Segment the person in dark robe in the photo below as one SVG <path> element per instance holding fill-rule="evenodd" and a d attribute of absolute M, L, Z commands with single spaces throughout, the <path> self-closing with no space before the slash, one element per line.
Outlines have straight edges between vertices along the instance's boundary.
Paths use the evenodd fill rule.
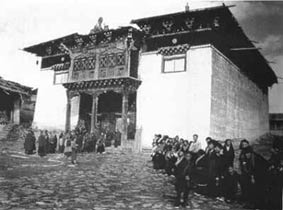
<path fill-rule="evenodd" d="M 229 166 L 227 171 L 224 176 L 223 185 L 223 191 L 224 197 L 226 202 L 229 203 L 236 200 L 236 194 L 238 190 L 239 176 L 239 175 L 234 169 L 232 166 Z"/>
<path fill-rule="evenodd" d="M 183 142 L 181 150 L 185 153 L 188 153 L 189 151 L 189 149 L 190 145 L 188 140 L 184 140 L 184 142 Z"/>
<path fill-rule="evenodd" d="M 50 137 L 48 132 L 46 129 L 44 132 L 45 139 L 46 149 L 46 154 L 50 153 L 51 149 L 50 141 Z"/>
<path fill-rule="evenodd" d="M 72 136 L 74 136 L 72 137 L 76 136 L 76 142 L 78 146 L 77 149 L 78 152 L 82 152 L 83 148 L 83 146 L 84 132 L 83 134 L 81 130 L 77 130 L 79 131 L 74 132 Z"/>
<path fill-rule="evenodd" d="M 209 142 L 213 139 L 211 137 L 207 137 L 205 140 L 207 145 L 205 149 L 205 153 L 208 153 L 209 149 Z"/>
<path fill-rule="evenodd" d="M 243 199 L 247 202 L 248 206 L 256 208 L 261 208 L 266 205 L 265 200 L 265 196 L 267 191 L 268 173 L 268 169 L 269 165 L 267 161 L 263 157 L 256 153 L 255 153 L 247 140 L 241 140 L 240 146 L 241 152 L 239 158 L 240 162 L 241 176 L 240 181 Z"/>
<path fill-rule="evenodd" d="M 208 173 L 208 159 L 206 154 L 204 150 L 199 150 L 198 154 L 197 152 L 197 157 L 194 163 L 193 173 L 192 174 L 192 178 L 193 184 L 195 188 L 195 191 L 200 194 L 207 194 Z"/>
<path fill-rule="evenodd" d="M 106 130 L 106 131 L 105 146 L 108 147 L 112 145 L 112 140 L 114 140 L 114 132 L 109 129 Z"/>
<path fill-rule="evenodd" d="M 177 160 L 177 158 L 174 154 L 173 150 L 172 149 L 172 144 L 171 147 L 168 147 L 168 150 L 165 155 L 165 170 L 166 172 L 169 176 L 173 174 L 172 169 L 173 169 L 175 164 Z"/>
<path fill-rule="evenodd" d="M 220 200 L 224 200 L 223 193 L 223 183 L 225 168 L 224 170 L 225 163 L 223 155 L 223 145 L 222 147 L 221 143 L 217 142 L 215 146 L 216 156 L 216 171 L 215 186 L 215 190 L 213 194 Z"/>
<path fill-rule="evenodd" d="M 223 151 L 224 168 L 224 169 L 226 172 L 231 165 L 233 168 L 235 154 L 234 151 L 233 144 L 232 146 L 232 141 L 230 139 L 226 139 L 224 144 Z"/>
<path fill-rule="evenodd" d="M 241 150 L 239 158 L 240 169 L 241 173 L 240 180 L 241 192 L 242 200 L 245 202 L 249 202 L 254 199 L 254 181 L 255 183 L 253 171 L 254 165 L 254 156 L 252 155 L 252 151 L 251 146 L 250 146 L 248 141 L 244 139 L 240 143 L 240 150 Z"/>
<path fill-rule="evenodd" d="M 282 202 L 283 176 L 283 159 L 280 158 L 280 154 L 278 153 L 274 153 L 276 151 L 273 151 L 273 153 L 271 157 L 269 161 L 270 162 L 270 166 L 268 172 L 268 191 L 266 195 L 267 199 L 267 201 L 266 205 L 268 209 L 281 210 L 282 208 Z"/>
<path fill-rule="evenodd" d="M 34 152 L 34 150 L 36 150 L 35 142 L 36 140 L 33 132 L 30 128 L 30 130 L 28 130 L 28 132 L 25 138 L 24 147 L 26 155 L 27 154 L 33 154 Z"/>
<path fill-rule="evenodd" d="M 100 139 L 98 142 L 97 147 L 97 152 L 101 154 L 105 152 L 105 147 L 103 142 L 104 141 Z"/>
<path fill-rule="evenodd" d="M 104 144 L 105 140 L 105 136 L 106 137 L 104 133 L 102 132 L 97 143 L 97 153 L 100 153 L 101 154 L 105 152 L 105 142 Z"/>
<path fill-rule="evenodd" d="M 157 170 L 161 169 L 165 169 L 165 165 L 166 161 L 165 162 L 164 146 L 164 140 L 162 140 L 158 143 L 157 144 L 157 148 L 156 146 L 155 152 L 152 159 L 153 161 L 153 165 L 154 169 L 158 169 Z"/>
<path fill-rule="evenodd" d="M 40 131 L 40 134 L 38 138 L 38 155 L 41 157 L 45 156 L 47 153 L 47 140 L 45 135 L 43 131 Z"/>
<path fill-rule="evenodd" d="M 176 189 L 177 195 L 175 203 L 175 206 L 184 205 L 182 206 L 187 206 L 188 197 L 190 185 L 191 174 L 192 168 L 192 164 L 191 159 L 192 157 L 190 153 L 185 154 L 181 151 L 179 151 L 178 156 L 178 158 L 175 164 L 174 172 L 176 179 L 175 187 Z"/>
<path fill-rule="evenodd" d="M 120 144 L 121 146 L 121 134 L 117 129 L 114 134 L 115 144 L 114 142 L 114 147 L 116 147 L 117 148 Z"/>
<path fill-rule="evenodd" d="M 96 149 L 97 137 L 95 134 L 96 133 L 91 133 L 89 137 L 89 148 L 88 152 L 95 152 Z"/>
<path fill-rule="evenodd" d="M 51 136 L 50 134 L 49 143 L 49 153 L 53 154 L 54 153 L 56 152 L 57 142 L 57 137 L 55 133 L 54 132 Z"/>
<path fill-rule="evenodd" d="M 207 189 L 207 193 L 209 196 L 216 197 L 216 190 L 218 166 L 217 167 L 218 156 L 217 156 L 215 148 L 217 143 L 216 141 L 210 141 L 209 144 L 209 152 L 205 155 L 207 155 L 208 167 L 208 178 Z"/>

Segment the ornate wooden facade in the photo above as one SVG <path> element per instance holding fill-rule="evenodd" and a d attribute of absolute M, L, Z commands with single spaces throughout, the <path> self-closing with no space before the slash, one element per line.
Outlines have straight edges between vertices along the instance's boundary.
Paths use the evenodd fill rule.
<path fill-rule="evenodd" d="M 65 129 L 70 130 L 71 101 L 72 97 L 82 94 L 87 94 L 92 96 L 91 122 L 91 132 L 95 128 L 97 120 L 97 100 L 99 95 L 108 91 L 113 91 L 122 95 L 122 114 L 123 126 L 122 139 L 127 139 L 127 126 L 128 100 L 129 94 L 135 92 L 141 82 L 137 77 L 137 72 L 139 55 L 143 34 L 139 31 L 131 27 L 124 27 L 114 30 L 101 31 L 87 35 L 74 34 L 45 43 L 30 47 L 24 50 L 35 53 L 42 57 L 41 68 L 54 70 L 54 84 L 61 84 L 67 89 L 67 98 L 66 121 Z"/>

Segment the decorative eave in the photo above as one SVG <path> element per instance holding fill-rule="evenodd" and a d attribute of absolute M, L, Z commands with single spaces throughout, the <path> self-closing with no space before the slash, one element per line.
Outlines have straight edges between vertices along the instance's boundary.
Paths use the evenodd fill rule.
<path fill-rule="evenodd" d="M 249 40 L 229 9 L 229 6 L 222 5 L 222 6 L 207 8 L 157 16 L 132 20 L 131 23 L 137 24 L 146 35 L 145 41 L 146 47 L 144 51 L 160 51 L 160 49 L 170 47 L 173 49 L 178 45 L 188 44 L 191 46 L 210 44 L 214 46 L 226 56 L 234 63 L 253 81 L 259 86 L 265 88 L 272 85 L 277 82 L 277 77 L 266 60 L 258 50 L 242 50 L 234 51 L 230 49 L 239 48 L 255 48 L 254 44 Z"/>
<path fill-rule="evenodd" d="M 121 27 L 117 29 L 113 29 L 105 31 L 96 32 L 91 34 L 83 35 L 76 33 L 63 37 L 24 48 L 23 50 L 41 57 L 53 56 L 65 54 L 69 54 L 64 46 L 71 50 L 78 50 L 84 48 L 89 48 L 98 47 L 102 45 L 106 45 L 110 43 L 124 40 L 128 38 L 135 40 L 143 37 L 143 33 L 139 30 L 132 27 L 128 26 L 126 27 Z"/>
<path fill-rule="evenodd" d="M 76 90 L 78 91 L 83 90 L 87 90 L 114 89 L 123 89 L 125 88 L 131 90 L 136 90 L 139 86 L 141 83 L 141 81 L 135 78 L 129 77 L 123 77 L 123 78 L 103 79 L 89 81 L 85 81 L 68 83 L 63 84 L 64 87 L 69 90 Z"/>
<path fill-rule="evenodd" d="M 222 18 L 225 12 L 226 11 L 222 9 L 227 7 L 224 4 L 224 6 L 213 7 L 204 9 L 192 10 L 181 12 L 163 15 L 133 20 L 131 22 L 132 24 L 136 24 L 140 27 L 142 31 L 150 37 L 155 37 L 171 35 L 199 31 L 210 30 L 214 29 L 216 30 L 227 25 L 232 23 Z"/>

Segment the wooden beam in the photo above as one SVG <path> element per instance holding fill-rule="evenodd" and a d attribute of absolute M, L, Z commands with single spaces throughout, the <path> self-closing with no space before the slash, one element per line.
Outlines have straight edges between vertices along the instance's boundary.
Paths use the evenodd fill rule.
<path fill-rule="evenodd" d="M 231 48 L 230 51 L 241 51 L 254 50 L 259 50 L 262 48 L 251 47 L 249 48 Z"/>

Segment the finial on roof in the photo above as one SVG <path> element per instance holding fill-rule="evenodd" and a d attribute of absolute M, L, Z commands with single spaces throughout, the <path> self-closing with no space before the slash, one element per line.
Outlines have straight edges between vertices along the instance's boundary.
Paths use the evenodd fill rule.
<path fill-rule="evenodd" d="M 189 5 L 190 4 L 186 3 L 185 10 L 187 13 L 189 10 Z"/>

